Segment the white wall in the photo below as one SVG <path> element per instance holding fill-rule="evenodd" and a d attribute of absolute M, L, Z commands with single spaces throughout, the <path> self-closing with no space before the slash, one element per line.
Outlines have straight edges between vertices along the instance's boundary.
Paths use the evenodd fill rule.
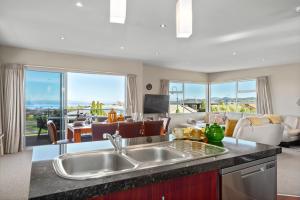
<path fill-rule="evenodd" d="M 35 66 L 39 66 L 43 69 L 61 70 L 65 71 L 84 72 L 105 73 L 109 73 L 119 75 L 136 74 L 137 78 L 139 105 L 139 109 L 142 110 L 143 90 L 143 66 L 142 62 L 138 61 L 115 59 L 102 58 L 96 57 L 76 55 L 60 53 L 56 53 L 43 51 L 32 50 L 19 48 L 9 47 L 0 46 L 0 63 L 18 63 Z"/>
<path fill-rule="evenodd" d="M 197 82 L 207 82 L 207 74 L 180 70 L 175 70 L 146 65 L 144 66 L 142 62 L 122 59 L 105 58 L 59 53 L 18 48 L 12 47 L 0 46 L 0 63 L 18 63 L 35 66 L 39 66 L 42 69 L 82 72 L 107 73 L 120 75 L 135 74 L 137 75 L 137 80 L 139 99 L 139 105 L 140 111 L 142 111 L 143 97 L 145 93 L 159 94 L 160 88 L 160 80 L 163 79 Z M 146 90 L 146 83 L 150 83 L 154 86 L 151 91 Z"/>
<path fill-rule="evenodd" d="M 273 103 L 274 111 L 279 114 L 285 114 L 300 115 L 300 107 L 296 106 L 296 102 L 300 97 L 300 64 L 277 66 L 253 69 L 213 73 L 208 74 L 204 73 L 170 69 L 147 65 L 143 65 L 143 63 L 139 61 L 120 59 L 104 58 L 51 52 L 32 50 L 19 48 L 0 46 L 0 63 L 19 63 L 36 66 L 40 66 L 69 71 L 80 71 L 100 73 L 109 73 L 122 75 L 131 74 L 136 74 L 137 76 L 138 91 L 139 95 L 139 108 L 141 112 L 142 110 L 143 97 L 145 93 L 155 94 L 159 94 L 160 90 L 160 79 L 166 79 L 175 81 L 200 82 L 220 82 L 241 79 L 255 78 L 259 76 L 270 76 L 271 91 L 273 99 Z M 146 90 L 146 83 L 151 83 L 153 87 L 151 91 Z"/>
<path fill-rule="evenodd" d="M 295 104 L 300 97 L 300 64 L 294 64 L 292 65 L 285 65 L 260 68 L 245 70 L 240 70 L 224 72 L 212 73 L 208 74 L 208 78 L 209 82 L 220 82 L 241 79 L 248 79 L 255 78 L 261 76 L 269 76 L 270 80 L 271 93 L 272 97 L 274 112 L 279 114 L 288 115 L 300 115 L 300 107 Z"/>

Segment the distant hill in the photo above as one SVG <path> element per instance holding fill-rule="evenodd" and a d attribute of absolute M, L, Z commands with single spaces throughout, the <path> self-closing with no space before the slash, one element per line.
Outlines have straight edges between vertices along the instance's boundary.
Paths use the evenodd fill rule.
<path fill-rule="evenodd" d="M 236 99 L 234 98 L 225 97 L 221 98 L 217 97 L 212 97 L 211 99 L 211 103 L 214 104 L 216 104 L 222 101 L 226 104 L 227 103 L 232 103 L 236 101 Z M 185 99 L 184 102 L 185 103 L 201 103 L 203 100 L 206 101 L 206 99 Z M 238 98 L 239 101 L 244 102 L 255 102 L 256 100 L 256 98 L 252 97 L 249 97 L 245 98 Z M 175 104 L 178 102 L 176 101 L 170 101 L 171 104 Z M 183 103 L 182 101 L 179 101 L 179 103 Z"/>

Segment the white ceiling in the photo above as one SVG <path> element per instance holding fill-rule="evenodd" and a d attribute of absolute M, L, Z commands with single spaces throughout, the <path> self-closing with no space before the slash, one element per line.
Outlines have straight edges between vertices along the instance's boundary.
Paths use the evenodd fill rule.
<path fill-rule="evenodd" d="M 213 72 L 281 64 L 300 63 L 300 13 L 296 13 L 296 7 L 300 5 L 300 0 L 193 0 L 193 35 L 187 39 L 176 39 L 175 6 L 176 0 L 127 0 L 127 16 L 125 24 L 109 24 L 109 0 L 81 0 L 83 7 L 79 8 L 75 6 L 76 0 L 0 0 L 0 44 L 27 48 L 92 55 L 134 59 L 141 60 L 149 64 L 172 68 L 206 72 Z M 166 24 L 168 28 L 162 29 L 159 24 Z M 63 33 L 65 40 L 59 39 Z M 124 50 L 119 49 L 124 45 Z"/>

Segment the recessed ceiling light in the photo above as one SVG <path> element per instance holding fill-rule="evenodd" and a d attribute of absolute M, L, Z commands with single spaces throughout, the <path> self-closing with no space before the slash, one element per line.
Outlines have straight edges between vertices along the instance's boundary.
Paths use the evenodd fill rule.
<path fill-rule="evenodd" d="M 124 50 L 126 48 L 124 46 L 120 46 L 120 50 Z"/>
<path fill-rule="evenodd" d="M 161 24 L 160 27 L 162 28 L 166 28 L 168 26 L 165 24 Z"/>
<path fill-rule="evenodd" d="M 233 54 L 231 55 L 236 56 L 237 54 L 237 52 L 235 51 L 231 53 Z"/>
<path fill-rule="evenodd" d="M 296 12 L 299 13 L 300 13 L 300 6 L 296 7 Z"/>
<path fill-rule="evenodd" d="M 79 7 L 83 7 L 83 6 L 82 2 L 78 1 L 77 3 L 76 1 L 76 6 Z"/>
<path fill-rule="evenodd" d="M 60 38 L 62 40 L 66 39 L 65 38 L 64 35 L 61 35 Z"/>

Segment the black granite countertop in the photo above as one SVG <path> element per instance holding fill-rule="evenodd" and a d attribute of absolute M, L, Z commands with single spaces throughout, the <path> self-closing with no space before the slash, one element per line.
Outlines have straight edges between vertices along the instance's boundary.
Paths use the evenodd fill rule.
<path fill-rule="evenodd" d="M 218 170 L 224 168 L 245 163 L 272 156 L 281 153 L 281 147 L 270 146 L 253 142 L 241 140 L 236 141 L 234 138 L 224 138 L 222 145 L 230 151 L 226 154 L 213 157 L 189 161 L 171 165 L 151 168 L 97 179 L 87 180 L 71 180 L 62 178 L 55 174 L 52 164 L 52 159 L 64 153 L 80 152 L 92 150 L 113 148 L 109 141 L 88 142 L 76 144 L 54 145 L 39 146 L 33 148 L 33 160 L 31 174 L 31 178 L 29 198 L 32 199 L 84 199 L 99 195 L 104 195 L 113 192 L 123 190 L 166 180 L 177 177 L 214 170 Z M 175 138 L 169 136 L 154 136 L 152 137 L 145 137 L 130 139 L 123 139 L 123 146 L 172 140 Z"/>

